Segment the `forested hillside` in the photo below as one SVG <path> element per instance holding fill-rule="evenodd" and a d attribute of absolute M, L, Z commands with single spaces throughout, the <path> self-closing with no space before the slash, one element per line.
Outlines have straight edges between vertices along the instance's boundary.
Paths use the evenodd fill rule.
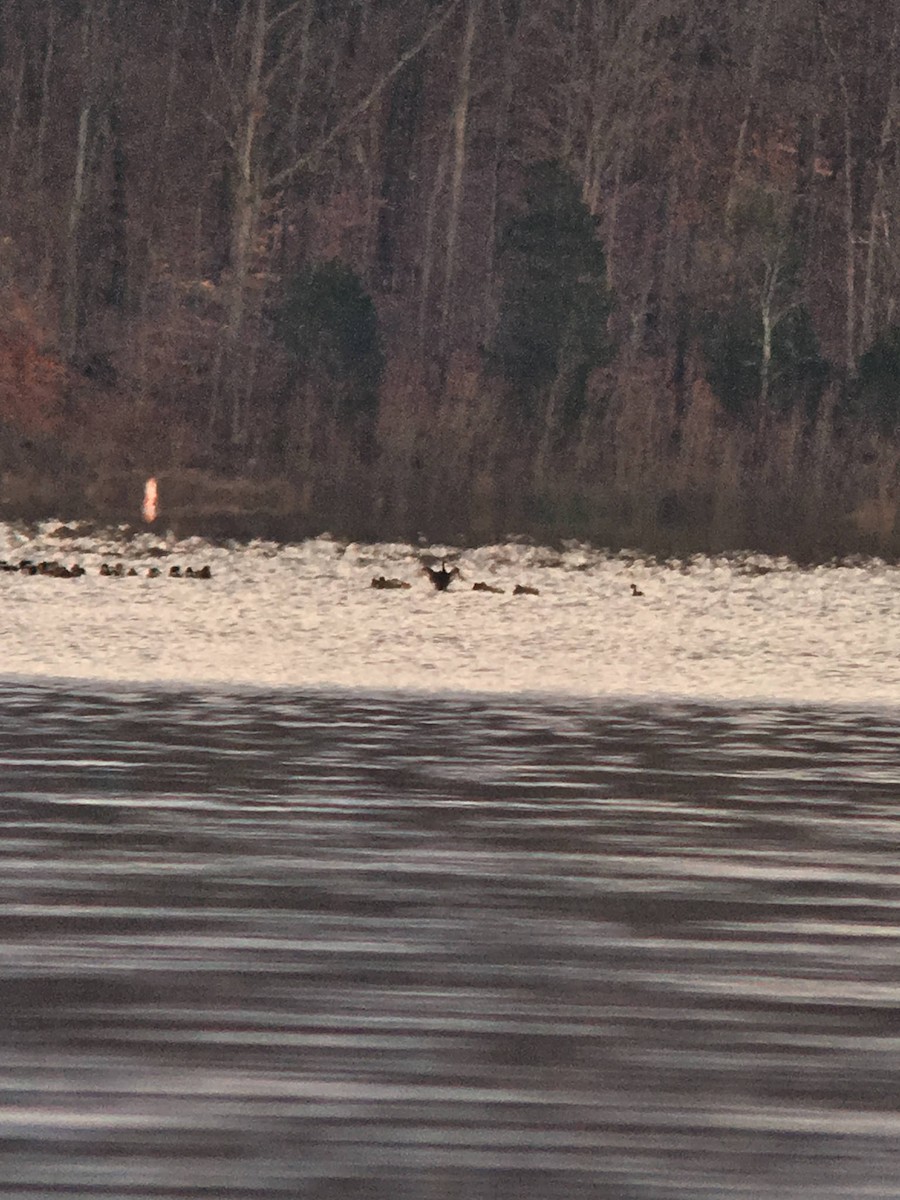
<path fill-rule="evenodd" d="M 511 532 L 671 551 L 749 546 L 815 557 L 857 550 L 900 553 L 898 447 L 900 416 L 900 148 L 900 0 L 346 0 L 2 0 L 0 25 L 0 514 L 135 518 L 143 477 L 159 476 L 163 523 L 209 531 L 295 536 L 328 528 L 348 536 L 494 539 Z"/>

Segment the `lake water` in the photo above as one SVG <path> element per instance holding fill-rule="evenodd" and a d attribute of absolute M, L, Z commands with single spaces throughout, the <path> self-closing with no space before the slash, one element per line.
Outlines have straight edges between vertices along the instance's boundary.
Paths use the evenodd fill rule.
<path fill-rule="evenodd" d="M 81 560 L 89 573 L 79 580 L 0 575 L 0 771 L 0 1196 L 252 1200 L 595 1200 L 895 1200 L 900 1193 L 900 702 L 897 572 L 877 562 L 809 571 L 748 556 L 675 565 L 509 544 L 463 555 L 463 581 L 434 594 L 411 547 L 346 547 L 331 541 L 234 549 L 170 542 L 165 560 L 145 557 L 154 539 L 52 539 L 49 527 L 35 537 L 0 530 L 0 557 Z M 212 581 L 99 577 L 100 561 L 211 563 Z M 367 585 L 379 573 L 408 579 L 410 589 L 379 593 Z M 505 587 L 502 596 L 470 592 L 475 578 Z M 511 596 L 514 582 L 539 587 L 539 596 Z"/>

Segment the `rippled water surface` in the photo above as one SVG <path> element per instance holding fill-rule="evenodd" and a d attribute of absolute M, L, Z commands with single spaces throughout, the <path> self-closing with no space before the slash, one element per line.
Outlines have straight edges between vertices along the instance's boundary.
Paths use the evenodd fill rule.
<path fill-rule="evenodd" d="M 0 692 L 0 757 L 4 794 L 0 827 L 0 1196 L 348 1200 L 636 1200 L 893 1198 L 900 1194 L 900 921 L 899 717 L 894 711 L 440 695 L 163 689 L 14 682 Z"/>
<path fill-rule="evenodd" d="M 569 546 L 557 552 L 516 543 L 445 555 L 463 571 L 447 593 L 435 594 L 421 570 L 424 551 L 408 546 L 348 546 L 324 537 L 300 546 L 215 547 L 195 540 L 0 527 L 0 559 L 81 561 L 87 574 L 74 580 L 0 571 L 0 1197 L 10 1200 L 586 1200 L 898 1200 L 900 1168 L 900 574 L 871 560 L 811 570 L 749 554 L 669 563 Z M 212 580 L 169 579 L 168 567 L 206 564 Z M 133 576 L 102 578 L 101 562 L 121 561 Z M 381 592 L 369 583 L 383 573 L 410 586 Z"/>

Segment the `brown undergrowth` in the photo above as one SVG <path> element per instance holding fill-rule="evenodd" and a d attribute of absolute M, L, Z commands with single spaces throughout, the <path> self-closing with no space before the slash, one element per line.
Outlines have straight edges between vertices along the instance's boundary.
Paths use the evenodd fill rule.
<path fill-rule="evenodd" d="M 31 451 L 6 456 L 0 487 L 0 512 L 6 517 L 64 516 L 138 523 L 143 482 L 150 473 L 159 478 L 161 505 L 158 527 L 219 537 L 296 539 L 326 531 L 354 540 L 414 540 L 482 544 L 522 535 L 547 544 L 576 539 L 615 549 L 628 547 L 663 556 L 750 549 L 816 562 L 854 553 L 900 558 L 900 450 L 895 440 L 838 420 L 836 396 L 828 394 L 812 420 L 800 413 L 740 419 L 726 413 L 699 373 L 674 387 L 668 363 L 651 361 L 594 376 L 582 412 L 561 416 L 539 406 L 525 415 L 503 388 L 485 376 L 475 355 L 454 357 L 439 387 L 412 361 L 391 362 L 375 421 L 343 420 L 322 398 L 307 394 L 283 406 L 280 433 L 269 440 L 270 449 L 237 467 L 210 448 L 202 426 L 148 404 L 128 408 L 121 396 L 81 397 L 57 430 Z"/>

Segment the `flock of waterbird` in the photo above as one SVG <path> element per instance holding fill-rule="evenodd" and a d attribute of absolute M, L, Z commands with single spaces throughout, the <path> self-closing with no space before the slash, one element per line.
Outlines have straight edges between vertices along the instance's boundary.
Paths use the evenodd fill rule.
<path fill-rule="evenodd" d="M 445 560 L 439 569 L 423 564 L 421 569 L 438 592 L 447 591 L 453 579 L 462 578 L 459 568 L 455 566 L 448 570 Z M 407 580 L 382 575 L 372 578 L 371 588 L 381 590 L 408 590 L 413 585 Z M 472 591 L 502 594 L 505 589 L 493 586 L 483 581 L 473 583 Z M 539 595 L 539 589 L 526 585 L 515 584 L 512 595 Z"/>
<path fill-rule="evenodd" d="M 54 578 L 76 578 L 88 574 L 86 568 L 76 562 L 68 566 L 58 561 L 39 561 L 23 559 L 16 563 L 0 560 L 0 572 L 47 576 Z M 208 580 L 213 577 L 210 566 L 206 564 L 198 568 L 174 564 L 166 571 L 157 566 L 150 566 L 142 574 L 147 578 L 158 578 L 165 575 L 171 578 L 182 578 Z M 438 593 L 447 591 L 452 581 L 462 576 L 458 566 L 448 569 L 443 560 L 439 569 L 423 563 L 421 569 Z M 127 568 L 121 560 L 111 564 L 104 561 L 99 568 L 99 575 L 105 577 L 138 577 L 141 573 L 133 566 Z M 413 585 L 407 580 L 382 575 L 371 578 L 371 588 L 381 590 L 408 590 Z M 471 591 L 504 595 L 505 589 L 490 584 L 484 581 L 475 581 Z M 517 583 L 511 591 L 514 596 L 539 595 L 539 588 Z M 631 582 L 631 596 L 639 597 L 645 594 Z"/>
<path fill-rule="evenodd" d="M 21 574 L 35 576 L 39 575 L 54 578 L 77 578 L 88 574 L 87 569 L 77 562 L 68 566 L 57 561 L 46 560 L 38 562 L 24 558 L 17 563 L 11 563 L 4 560 L 0 561 L 0 572 Z M 212 578 L 211 568 L 207 565 L 197 568 L 189 566 L 183 569 L 180 565 L 172 565 L 167 572 L 156 566 L 149 566 L 143 574 L 148 578 L 157 578 L 163 575 L 174 578 L 190 578 L 207 580 Z M 99 568 L 98 575 L 106 577 L 136 577 L 141 574 L 135 567 L 126 567 L 123 562 L 119 561 L 112 564 L 104 561 Z"/>
<path fill-rule="evenodd" d="M 462 577 L 458 567 L 447 568 L 446 561 L 442 561 L 440 569 L 424 564 L 422 570 L 437 591 L 442 592 L 447 590 L 454 579 Z M 372 578 L 371 588 L 382 590 L 410 589 L 412 585 L 409 581 L 382 575 Z M 496 594 L 503 594 L 505 589 L 490 584 L 484 581 L 475 581 L 472 586 L 472 591 Z M 516 583 L 512 590 L 513 596 L 528 595 L 539 595 L 539 589 L 531 586 Z M 637 597 L 645 595 L 633 582 L 631 588 L 631 595 Z"/>

